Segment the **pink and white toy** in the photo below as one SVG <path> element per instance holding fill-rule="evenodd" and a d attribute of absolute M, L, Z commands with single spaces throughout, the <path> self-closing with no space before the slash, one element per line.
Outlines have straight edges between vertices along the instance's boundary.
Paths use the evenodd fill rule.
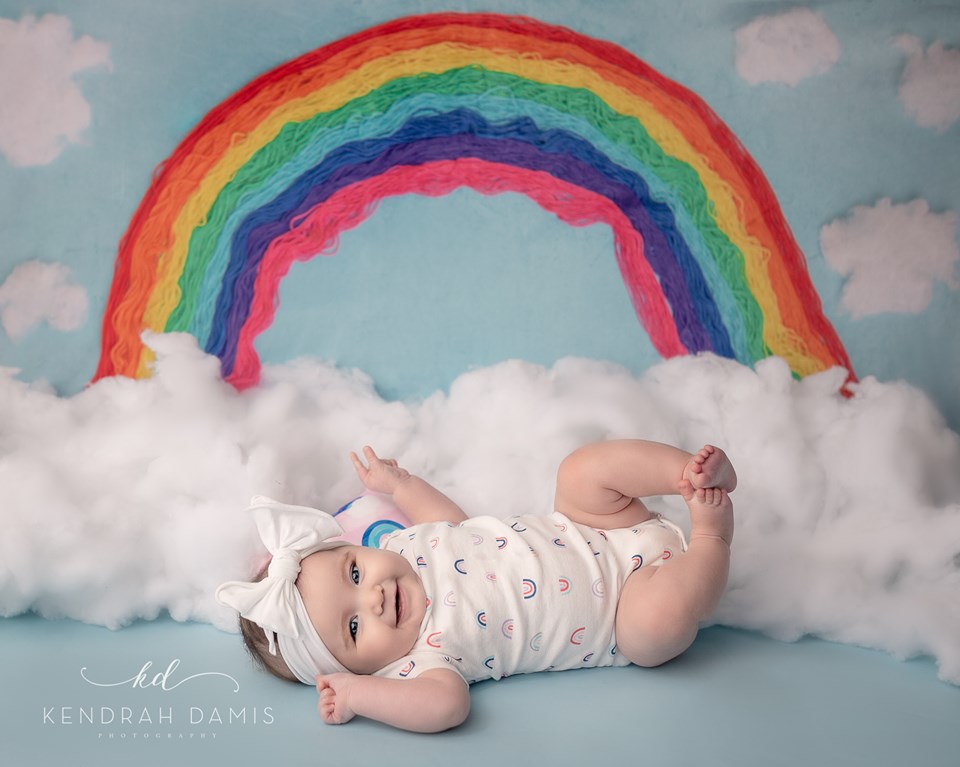
<path fill-rule="evenodd" d="M 393 502 L 390 496 L 369 492 L 352 500 L 343 506 L 333 515 L 344 531 L 342 539 L 354 544 L 377 548 L 381 548 L 381 540 L 391 533 L 410 526 L 411 522 L 406 516 Z"/>

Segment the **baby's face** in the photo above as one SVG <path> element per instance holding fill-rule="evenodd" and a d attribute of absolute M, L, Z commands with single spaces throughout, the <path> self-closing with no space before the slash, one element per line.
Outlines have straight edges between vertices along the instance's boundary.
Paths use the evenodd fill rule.
<path fill-rule="evenodd" d="M 394 552 L 355 546 L 344 546 L 317 552 L 303 559 L 297 585 L 312 623 L 325 645 L 344 666 L 354 673 L 365 674 L 373 673 L 407 654 L 415 644 L 426 608 L 426 597 L 421 581 L 407 561 Z"/>

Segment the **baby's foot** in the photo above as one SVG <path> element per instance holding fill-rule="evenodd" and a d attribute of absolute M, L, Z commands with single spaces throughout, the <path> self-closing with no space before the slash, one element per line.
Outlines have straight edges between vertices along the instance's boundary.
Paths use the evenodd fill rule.
<path fill-rule="evenodd" d="M 731 463 L 723 450 L 711 445 L 706 445 L 694 454 L 684 470 L 683 478 L 689 481 L 694 488 L 716 488 L 731 492 L 737 487 L 737 475 Z"/>
<path fill-rule="evenodd" d="M 679 484 L 679 492 L 687 504 L 691 517 L 691 541 L 698 537 L 711 537 L 720 538 L 728 544 L 732 543 L 734 528 L 733 506 L 727 491 L 721 488 L 695 488 L 688 479 L 682 479 Z"/>

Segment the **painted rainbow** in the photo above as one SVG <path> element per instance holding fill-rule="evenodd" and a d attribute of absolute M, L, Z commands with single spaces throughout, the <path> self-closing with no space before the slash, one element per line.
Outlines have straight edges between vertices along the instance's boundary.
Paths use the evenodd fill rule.
<path fill-rule="evenodd" d="M 149 376 L 151 355 L 140 339 L 143 330 L 188 332 L 221 361 L 223 377 L 241 389 L 258 383 L 261 368 L 253 341 L 274 319 L 280 282 L 294 261 L 334 253 L 341 233 L 365 221 L 381 198 L 410 193 L 437 197 L 464 186 L 485 194 L 520 192 L 573 227 L 605 222 L 613 230 L 617 260 L 634 309 L 658 352 L 665 357 L 708 350 L 750 364 L 771 354 L 783 357 L 798 377 L 839 365 L 851 370 L 844 348 L 823 312 L 800 251 L 766 179 L 738 140 L 701 99 L 617 46 L 527 18 L 487 14 L 441 13 L 405 17 L 330 43 L 259 77 L 212 110 L 160 166 L 121 242 L 103 322 L 101 358 L 95 376 Z"/>

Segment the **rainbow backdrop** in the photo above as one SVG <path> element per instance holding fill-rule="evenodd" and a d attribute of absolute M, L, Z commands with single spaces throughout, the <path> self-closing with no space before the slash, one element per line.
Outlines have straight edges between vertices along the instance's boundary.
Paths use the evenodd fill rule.
<path fill-rule="evenodd" d="M 696 95 L 662 76 L 624 49 L 531 19 L 490 14 L 441 13 L 405 17 L 339 40 L 265 73 L 212 110 L 161 165 L 121 241 L 103 325 L 101 359 L 95 376 L 149 376 L 151 355 L 140 339 L 143 330 L 191 332 L 208 352 L 219 357 L 224 377 L 240 389 L 257 383 L 261 370 L 254 339 L 271 324 L 278 301 L 278 286 L 293 262 L 335 252 L 340 233 L 361 224 L 384 197 L 410 193 L 439 197 L 464 186 L 485 194 L 521 192 L 571 226 L 607 223 L 614 233 L 616 257 L 634 308 L 657 350 L 665 357 L 708 350 L 749 364 L 772 354 L 785 358 L 797 377 L 838 365 L 852 370 L 843 347 L 824 314 L 800 252 L 767 180 L 735 136 Z"/>

